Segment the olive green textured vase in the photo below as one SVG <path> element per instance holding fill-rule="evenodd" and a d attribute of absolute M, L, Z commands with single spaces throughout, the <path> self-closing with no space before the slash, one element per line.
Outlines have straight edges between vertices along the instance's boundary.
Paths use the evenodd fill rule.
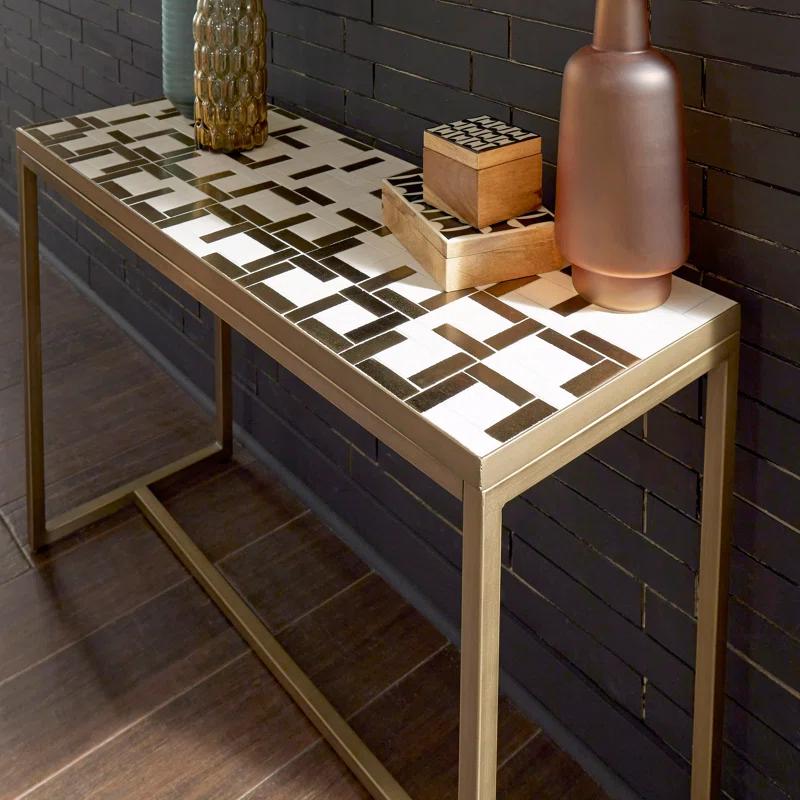
<path fill-rule="evenodd" d="M 192 22 L 196 7 L 196 0 L 162 0 L 162 78 L 164 94 L 183 115 L 190 118 L 194 118 L 194 106 L 193 57 L 194 39 L 192 31 Z"/>
<path fill-rule="evenodd" d="M 198 145 L 217 151 L 231 152 L 250 149 L 265 143 L 267 136 L 266 62 L 266 20 L 262 0 L 198 0 L 193 24 L 194 46 L 195 135 Z"/>

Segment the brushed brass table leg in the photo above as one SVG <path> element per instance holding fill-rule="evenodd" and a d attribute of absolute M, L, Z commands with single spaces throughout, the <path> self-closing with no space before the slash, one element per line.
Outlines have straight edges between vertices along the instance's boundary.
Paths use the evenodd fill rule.
<path fill-rule="evenodd" d="M 26 485 L 28 539 L 30 548 L 33 552 L 42 545 L 46 527 L 44 468 L 43 389 L 41 342 L 41 316 L 37 176 L 18 155 L 18 185 L 21 252 L 20 267 L 21 272 L 25 395 Z"/>
<path fill-rule="evenodd" d="M 694 700 L 691 800 L 716 800 L 720 795 L 720 782 L 724 708 L 724 685 L 727 635 L 727 612 L 729 585 L 729 571 L 738 375 L 738 344 L 729 357 L 709 373 L 705 420 L 705 439 L 699 579 L 696 663 Z"/>
<path fill-rule="evenodd" d="M 233 451 L 233 414 L 231 332 L 230 326 L 218 317 L 215 317 L 215 353 L 214 376 L 215 400 L 215 435 L 221 449 L 220 454 L 221 458 L 231 458 Z"/>
<path fill-rule="evenodd" d="M 463 507 L 460 731 L 459 758 L 459 800 L 495 800 L 497 760 L 497 727 L 499 676 L 499 648 L 502 517 L 500 504 L 491 504 L 489 495 L 465 484 Z"/>
<path fill-rule="evenodd" d="M 204 554 L 147 487 L 141 487 L 134 492 L 134 500 L 148 521 L 246 641 L 255 653 L 375 800 L 410 800 L 409 796 L 282 646 L 224 575 Z"/>

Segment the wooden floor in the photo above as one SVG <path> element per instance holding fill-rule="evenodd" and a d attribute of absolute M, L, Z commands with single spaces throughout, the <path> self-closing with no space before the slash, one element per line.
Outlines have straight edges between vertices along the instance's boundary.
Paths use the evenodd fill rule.
<path fill-rule="evenodd" d="M 128 509 L 31 561 L 19 544 L 25 540 L 18 258 L 15 233 L 0 227 L 0 800 L 332 800 L 368 797 L 139 514 Z M 248 599 L 263 620 L 416 799 L 439 800 L 456 797 L 458 664 L 456 651 L 388 585 L 357 559 L 265 469 L 239 448 L 234 464 L 201 469 L 165 485 L 160 498 Z M 47 471 L 50 515 L 206 443 L 209 421 L 184 393 L 101 313 L 49 268 L 43 274 Z M 606 796 L 576 764 L 506 702 L 501 713 L 499 796 L 510 798 L 597 800 Z"/>

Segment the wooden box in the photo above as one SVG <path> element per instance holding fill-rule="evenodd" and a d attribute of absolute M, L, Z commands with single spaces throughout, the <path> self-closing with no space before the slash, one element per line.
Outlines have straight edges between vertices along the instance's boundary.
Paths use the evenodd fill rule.
<path fill-rule="evenodd" d="M 481 116 L 437 126 L 425 131 L 423 156 L 424 198 L 429 204 L 448 212 L 477 228 L 483 228 L 521 215 L 541 205 L 542 170 L 541 137 L 488 116 Z"/>
<path fill-rule="evenodd" d="M 384 223 L 445 291 L 459 290 L 537 274 L 562 268 L 565 264 L 554 241 L 554 218 L 551 212 L 541 207 L 517 218 L 482 229 L 472 227 L 448 213 L 426 203 L 423 199 L 422 175 L 417 171 L 385 180 L 382 188 Z"/>

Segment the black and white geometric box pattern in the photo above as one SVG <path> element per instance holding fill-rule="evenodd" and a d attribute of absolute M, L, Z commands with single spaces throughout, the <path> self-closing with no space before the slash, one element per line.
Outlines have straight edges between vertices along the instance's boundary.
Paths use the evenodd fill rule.
<path fill-rule="evenodd" d="M 525 141 L 540 139 L 539 135 L 508 124 L 501 120 L 485 115 L 443 124 L 430 128 L 427 132 L 477 154 Z"/>
<path fill-rule="evenodd" d="M 195 150 L 191 125 L 163 100 L 108 109 L 28 128 L 29 135 L 186 248 L 258 298 L 272 312 L 277 313 L 382 386 L 477 456 L 483 457 L 627 367 L 650 356 L 726 310 L 732 302 L 677 277 L 667 304 L 644 314 L 615 314 L 589 305 L 575 294 L 569 274 L 558 272 L 445 294 L 382 224 L 381 180 L 418 171 L 413 165 L 279 108 L 270 108 L 270 139 L 262 148 L 232 156 Z"/>

